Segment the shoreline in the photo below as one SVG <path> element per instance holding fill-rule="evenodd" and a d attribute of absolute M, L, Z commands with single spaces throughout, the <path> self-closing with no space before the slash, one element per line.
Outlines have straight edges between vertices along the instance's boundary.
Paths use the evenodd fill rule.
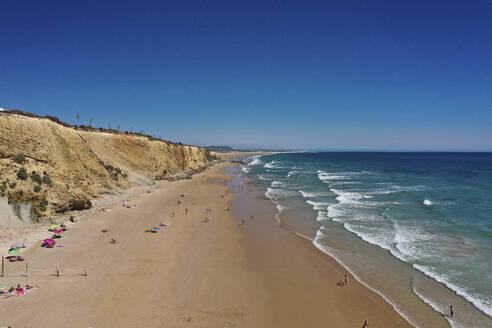
<path fill-rule="evenodd" d="M 361 273 L 356 273 L 349 264 L 345 263 L 341 258 L 329 250 L 330 247 L 324 245 L 317 241 L 320 230 L 314 228 L 314 238 L 309 237 L 300 232 L 296 231 L 296 227 L 291 226 L 282 220 L 280 216 L 285 211 L 286 207 L 277 203 L 275 200 L 266 196 L 262 200 L 271 204 L 272 212 L 275 217 L 276 225 L 282 230 L 302 239 L 310 245 L 313 251 L 318 251 L 332 260 L 345 271 L 349 273 L 352 278 L 365 288 L 376 294 L 393 309 L 393 311 L 403 318 L 409 326 L 417 328 L 428 327 L 455 327 L 446 315 L 438 311 L 430 304 L 424 300 L 417 294 L 422 305 L 427 306 L 433 310 L 425 316 L 424 322 L 426 321 L 424 325 L 419 324 L 412 319 L 412 313 L 411 308 L 406 307 L 402 307 L 391 300 L 391 297 L 387 295 L 382 291 L 360 277 Z M 421 322 L 422 317 L 420 316 Z"/>
<path fill-rule="evenodd" d="M 251 223 L 247 219 L 243 231 L 243 243 L 256 270 L 262 271 L 261 267 L 269 264 L 258 260 L 264 250 L 254 244 L 267 243 L 271 248 L 273 244 L 289 245 L 290 252 L 302 253 L 303 259 L 298 267 L 313 266 L 312 261 L 319 262 L 314 265 L 323 269 L 323 276 L 318 278 L 313 289 L 307 291 L 315 293 L 322 288 L 331 292 L 352 288 L 350 295 L 353 299 L 344 301 L 351 303 L 356 297 L 358 301 L 364 300 L 364 305 L 358 304 L 364 313 L 367 308 L 371 309 L 366 313 L 371 325 L 380 326 L 407 327 L 419 327 L 396 308 L 386 297 L 363 282 L 349 269 L 335 257 L 321 249 L 317 248 L 313 240 L 299 233 L 282 227 L 278 217 L 278 210 L 274 202 L 248 190 L 250 186 L 245 182 L 245 178 L 239 178 L 246 187 L 242 197 L 250 200 L 241 200 L 241 195 L 230 205 L 234 216 L 247 217 L 248 208 L 264 208 L 259 210 L 262 216 L 269 217 L 270 222 L 256 223 L 259 227 L 248 227 Z M 320 297 L 313 297 L 312 302 L 325 303 L 319 311 L 313 311 L 296 302 L 292 307 L 295 311 L 308 312 L 310 316 L 318 317 L 324 307 L 334 306 L 342 314 L 345 310 Z M 287 266 L 291 276 L 296 276 L 300 279 L 309 279 L 310 276 L 285 262 L 280 261 L 277 265 Z M 343 278 L 344 273 L 349 277 L 350 285 L 343 287 L 333 287 L 338 280 Z M 279 262 L 278 258 L 286 255 L 284 250 L 276 250 L 269 256 L 270 260 Z M 293 323 L 288 320 L 278 326 L 287 327 L 295 327 L 304 322 Z M 340 325 L 346 325 L 347 317 L 354 317 L 353 313 L 346 313 L 340 321 Z M 365 319 L 362 314 L 357 322 L 355 319 L 351 326 L 361 325 Z M 278 300 L 280 308 L 290 307 L 282 300 Z M 329 322 L 319 321 L 312 326 L 326 324 L 330 327 Z M 249 202 L 249 206 L 238 204 L 238 202 Z M 273 273 L 269 283 L 276 279 Z M 381 311 L 385 314 L 383 316 L 376 314 Z M 320 268 L 309 272 L 319 271 Z M 275 240 L 270 243 L 269 238 Z M 236 178 L 240 174 L 236 172 Z M 448 327 L 446 324 L 441 327 Z M 263 277 L 266 272 L 262 272 Z M 248 195 L 250 192 L 253 196 Z"/>
<path fill-rule="evenodd" d="M 64 327 L 68 319 L 75 326 L 137 326 L 144 322 L 149 327 L 171 326 L 176 327 L 312 327 L 321 325 L 329 327 L 360 326 L 367 317 L 372 326 L 411 327 L 382 297 L 357 282 L 349 275 L 349 284 L 341 289 L 334 284 L 346 271 L 333 259 L 315 248 L 304 239 L 276 226 L 271 203 L 264 201 L 254 219 L 243 226 L 238 226 L 242 216 L 232 209 L 234 202 L 241 200 L 243 190 L 229 191 L 229 185 L 234 183 L 234 177 L 223 173 L 223 168 L 234 166 L 227 163 L 221 163 L 187 180 L 170 183 L 166 182 L 152 188 L 152 193 L 140 192 L 131 201 L 138 206 L 130 209 L 115 204 L 110 207 L 111 211 L 90 213 L 76 224 L 71 225 L 60 242 L 65 247 L 56 249 L 29 247 L 21 252 L 29 264 L 29 275 L 23 276 L 23 263 L 9 264 L 9 276 L 0 279 L 0 285 L 33 284 L 41 287 L 28 295 L 0 300 L 0 325 Z M 158 225 L 160 220 L 171 223 L 156 234 L 144 233 L 145 229 L 153 225 Z M 204 208 L 212 208 L 212 219 L 210 223 L 204 223 Z M 56 264 L 61 263 L 61 277 L 51 276 Z M 81 276 L 84 261 L 88 262 L 88 276 Z M 52 311 L 64 303 L 64 312 Z M 115 238 L 118 244 L 108 245 L 109 238 Z M 109 228 L 109 233 L 101 234 L 101 228 Z M 231 206 L 231 211 L 224 210 L 224 206 Z M 185 215 L 183 207 L 189 210 Z"/>
<path fill-rule="evenodd" d="M 407 262 L 389 252 L 387 248 L 369 242 L 351 229 L 341 222 L 351 222 L 338 220 L 336 216 L 340 214 L 330 210 L 347 199 L 332 199 L 323 187 L 324 177 L 319 177 L 320 171 L 316 180 L 316 170 L 308 166 L 305 172 L 296 165 L 305 157 L 286 158 L 287 156 L 267 156 L 263 159 L 255 157 L 249 159 L 242 171 L 252 189 L 263 196 L 277 208 L 275 215 L 281 228 L 292 232 L 310 241 L 314 247 L 325 253 L 351 272 L 361 283 L 381 296 L 401 314 L 416 326 L 425 327 L 432 327 L 440 325 L 444 327 L 483 326 L 490 324 L 490 317 L 473 302 L 434 277 L 428 275 Z M 461 309 L 453 318 L 448 315 L 450 303 L 456 309 Z M 427 322 L 428 317 L 434 318 L 439 324 L 433 325 Z M 296 174 L 304 174 L 302 178 L 289 178 Z M 356 210 L 349 213 L 357 217 Z M 361 194 L 354 192 L 355 197 Z M 334 191 L 335 196 L 341 195 Z M 345 168 L 339 168 L 340 173 Z M 339 179 L 337 174 L 333 179 Z M 328 212 L 334 218 L 328 217 Z M 351 193 L 347 192 L 349 198 Z"/>

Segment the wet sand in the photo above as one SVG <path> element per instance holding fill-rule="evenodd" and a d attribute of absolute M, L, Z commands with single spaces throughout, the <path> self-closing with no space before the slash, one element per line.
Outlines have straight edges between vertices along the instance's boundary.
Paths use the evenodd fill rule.
<path fill-rule="evenodd" d="M 124 208 L 120 204 L 110 207 L 111 211 L 90 215 L 80 223 L 72 225 L 59 242 L 64 248 L 46 249 L 36 246 L 21 252 L 29 265 L 27 277 L 19 275 L 25 271 L 25 263 L 7 264 L 9 276 L 0 279 L 0 285 L 32 284 L 41 286 L 29 294 L 0 300 L 0 326 L 27 327 L 306 327 L 360 327 L 367 317 L 373 327 L 409 327 L 411 326 L 378 295 L 356 282 L 349 275 L 349 284 L 342 288 L 335 286 L 346 271 L 334 260 L 314 248 L 308 241 L 276 226 L 271 208 L 254 205 L 254 220 L 247 219 L 244 226 L 238 224 L 247 210 L 240 210 L 241 206 L 252 206 L 243 199 L 238 199 L 240 206 L 233 204 L 235 217 L 224 209 L 236 196 L 232 192 L 221 198 L 228 190 L 222 181 L 232 178 L 220 172 L 226 164 L 220 164 L 186 181 L 160 183 L 151 193 L 143 193 L 130 200 L 130 204 L 136 204 L 136 208 Z M 170 222 L 171 226 L 163 227 L 159 233 L 145 233 L 146 229 L 156 226 L 161 222 Z M 206 208 L 212 208 L 211 223 L 203 223 Z M 60 277 L 53 276 L 58 262 L 60 269 Z M 89 276 L 82 276 L 87 261 Z M 109 244 L 111 238 L 116 238 L 117 244 Z M 110 229 L 105 234 L 100 231 L 104 228 Z"/>
<path fill-rule="evenodd" d="M 264 279 L 271 302 L 275 323 L 279 327 L 361 327 L 365 319 L 369 319 L 370 327 L 413 327 L 402 317 L 379 295 L 359 283 L 334 259 L 313 246 L 312 241 L 291 231 L 283 229 L 275 217 L 276 210 L 273 204 L 263 196 L 250 190 L 239 177 L 230 182 L 238 192 L 238 196 L 232 203 L 232 212 L 239 224 L 245 219 L 245 224 L 240 226 L 243 234 L 242 242 L 245 247 L 250 267 Z M 427 320 L 429 327 L 449 327 L 448 323 L 439 315 L 430 311 Z M 347 273 L 348 283 L 342 287 L 336 285 Z M 242 189 L 236 188 L 242 183 Z"/>

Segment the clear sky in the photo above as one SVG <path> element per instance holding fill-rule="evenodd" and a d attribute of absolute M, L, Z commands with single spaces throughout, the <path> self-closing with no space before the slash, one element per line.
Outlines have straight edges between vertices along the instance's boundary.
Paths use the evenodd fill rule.
<path fill-rule="evenodd" d="M 78 1 L 2 1 L 0 12 L 0 107 L 20 109 L 42 115 L 51 114 L 74 124 L 78 112 L 86 125 L 92 116 L 95 124 L 144 131 L 170 140 L 201 145 L 229 145 L 240 147 L 394 150 L 492 150 L 492 0 L 466 1 L 281 1 Z"/>

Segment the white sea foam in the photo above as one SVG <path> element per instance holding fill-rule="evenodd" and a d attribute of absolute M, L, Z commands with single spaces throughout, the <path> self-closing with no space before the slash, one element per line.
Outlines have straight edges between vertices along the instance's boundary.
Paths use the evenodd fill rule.
<path fill-rule="evenodd" d="M 322 222 L 322 221 L 326 221 L 330 219 L 328 216 L 327 212 L 322 211 L 318 211 L 317 218 L 316 216 L 317 221 Z"/>
<path fill-rule="evenodd" d="M 429 234 L 424 230 L 414 226 L 404 226 L 394 221 L 394 246 L 396 251 L 398 251 L 402 258 L 406 261 L 410 261 L 424 258 L 424 257 L 428 256 L 428 250 L 422 246 L 422 242 L 428 241 L 433 239 L 433 236 Z"/>
<path fill-rule="evenodd" d="M 364 231 L 365 226 L 361 226 L 356 224 L 350 223 L 344 223 L 344 228 L 349 231 L 353 233 L 363 240 L 369 243 L 380 247 L 387 250 L 394 256 L 403 261 L 407 260 L 397 251 L 391 246 L 394 239 L 394 235 L 390 231 L 386 231 L 382 229 L 373 228 L 371 232 Z M 375 230 L 377 229 L 377 233 Z"/>
<path fill-rule="evenodd" d="M 293 194 L 291 191 L 283 189 L 277 188 L 267 188 L 267 190 L 265 194 L 265 196 L 271 199 L 277 200 L 278 199 L 286 198 L 294 195 Z"/>
<path fill-rule="evenodd" d="M 331 189 L 331 191 L 338 195 L 336 199 L 342 204 L 362 204 L 364 203 L 359 200 L 371 198 L 373 197 L 369 195 L 364 195 L 360 193 L 356 192 L 348 192 L 335 189 Z"/>
<path fill-rule="evenodd" d="M 420 327 L 408 317 L 406 313 L 401 310 L 398 305 L 397 305 L 387 296 L 377 289 L 371 286 L 361 279 L 349 266 L 345 264 L 346 263 L 339 258 L 331 248 L 321 243 L 321 239 L 323 238 L 323 234 L 321 231 L 322 228 L 317 231 L 316 236 L 312 241 L 313 245 L 323 252 L 327 254 L 333 258 L 351 274 L 357 281 L 365 286 L 379 295 L 389 303 L 393 308 L 397 312 L 408 322 L 415 327 L 418 328 Z"/>
<path fill-rule="evenodd" d="M 328 210 L 327 215 L 331 218 L 337 221 L 339 221 L 338 217 L 339 218 L 345 215 L 345 213 L 339 208 L 338 204 L 333 204 L 329 206 L 328 205 Z"/>
<path fill-rule="evenodd" d="M 330 194 L 326 192 L 307 192 L 300 190 L 299 191 L 304 198 L 311 198 L 318 197 L 329 196 Z"/>
<path fill-rule="evenodd" d="M 425 199 L 422 204 L 426 206 L 430 206 L 434 204 L 433 202 L 427 199 Z"/>
<path fill-rule="evenodd" d="M 308 200 L 306 202 L 311 205 L 313 206 L 313 210 L 327 210 L 328 205 L 331 203 L 319 202 Z"/>
<path fill-rule="evenodd" d="M 474 305 L 478 309 L 487 315 L 492 317 L 492 300 L 489 299 L 485 299 L 475 295 L 469 295 L 472 294 L 461 287 L 457 286 L 449 281 L 449 277 L 441 273 L 436 273 L 432 267 L 420 265 L 415 263 L 411 266 L 420 271 L 426 275 L 441 283 L 442 283 L 455 292 L 456 294 L 461 296 Z"/>
<path fill-rule="evenodd" d="M 281 187 L 287 185 L 283 182 L 279 181 L 274 181 L 271 183 L 271 187 Z"/>
<path fill-rule="evenodd" d="M 287 177 L 291 177 L 299 173 L 297 172 L 299 171 L 289 171 L 287 175 Z"/>
<path fill-rule="evenodd" d="M 242 170 L 245 174 L 246 173 L 250 172 L 250 168 L 246 167 L 247 166 L 242 166 Z"/>
<path fill-rule="evenodd" d="M 274 160 L 264 165 L 264 169 L 265 168 L 273 169 L 276 168 L 276 160 L 275 162 Z"/>
<path fill-rule="evenodd" d="M 265 176 L 260 174 L 258 177 L 260 180 L 268 180 Z"/>
<path fill-rule="evenodd" d="M 260 159 L 261 155 L 256 155 L 252 157 L 252 162 L 251 162 L 247 165 L 252 166 L 263 164 L 262 163 L 262 161 Z"/>
<path fill-rule="evenodd" d="M 333 180 L 339 180 L 348 179 L 348 176 L 335 173 L 331 173 L 323 172 L 322 173 L 318 173 L 318 176 L 319 180 L 320 180 L 326 183 L 326 182 L 330 182 Z"/>

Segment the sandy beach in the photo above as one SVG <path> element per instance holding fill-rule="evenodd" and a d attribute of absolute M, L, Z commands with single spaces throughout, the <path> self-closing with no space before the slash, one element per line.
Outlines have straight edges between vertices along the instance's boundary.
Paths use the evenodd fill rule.
<path fill-rule="evenodd" d="M 229 192 L 225 182 L 233 177 L 223 173 L 224 167 L 231 164 L 219 164 L 187 180 L 175 182 L 162 182 L 152 189 L 152 193 L 143 192 L 128 201 L 132 208 L 123 207 L 121 202 L 111 206 L 109 211 L 90 214 L 78 223 L 71 225 L 59 242 L 62 248 L 47 249 L 39 247 L 40 242 L 21 252 L 27 261 L 7 265 L 7 276 L 0 279 L 0 285 L 8 286 L 29 284 L 41 287 L 25 295 L 0 299 L 0 326 L 25 327 L 302 327 L 361 327 L 365 319 L 369 319 L 370 327 L 412 327 L 383 298 L 357 282 L 349 275 L 346 287 L 339 287 L 335 284 L 347 273 L 335 260 L 315 249 L 310 242 L 301 237 L 278 227 L 271 206 L 251 208 L 252 203 L 239 199 L 234 203 L 237 194 Z M 171 224 L 156 233 L 144 232 L 162 222 Z M 428 319 L 440 327 L 444 321 L 437 316 Z M 211 209 L 211 222 L 204 223 L 207 208 Z M 28 263 L 28 275 L 24 277 L 25 263 Z M 232 203 L 232 213 L 224 209 Z M 88 275 L 84 276 L 86 262 Z M 60 276 L 55 275 L 58 265 Z M 109 243 L 112 238 L 116 240 L 115 244 Z M 52 235 L 47 232 L 44 239 Z M 103 234 L 102 229 L 110 230 Z"/>

